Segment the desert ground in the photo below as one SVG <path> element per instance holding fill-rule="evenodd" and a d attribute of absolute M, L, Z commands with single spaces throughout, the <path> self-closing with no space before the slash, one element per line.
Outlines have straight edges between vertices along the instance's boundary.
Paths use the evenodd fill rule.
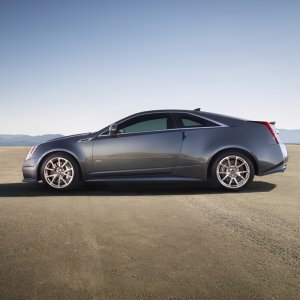
<path fill-rule="evenodd" d="M 300 146 L 288 145 L 290 159 L 286 172 L 257 178 L 248 189 L 240 193 L 227 193 L 217 191 L 206 185 L 168 184 L 102 184 L 86 185 L 78 190 L 61 194 L 47 189 L 41 184 L 22 184 L 21 164 L 29 147 L 0 147 L 0 299 L 144 299 L 300 299 Z"/>

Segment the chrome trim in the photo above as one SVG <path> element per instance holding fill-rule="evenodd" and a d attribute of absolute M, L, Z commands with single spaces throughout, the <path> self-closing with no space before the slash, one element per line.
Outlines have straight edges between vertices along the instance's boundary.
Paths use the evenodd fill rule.
<path fill-rule="evenodd" d="M 218 125 L 218 126 L 198 127 L 188 128 L 184 127 L 180 127 L 169 129 L 162 130 L 146 131 L 139 132 L 123 133 L 118 133 L 118 135 L 122 135 L 135 134 L 142 133 L 159 132 L 179 130 L 186 130 L 205 129 L 214 128 L 225 127 L 229 127 L 228 125 L 215 121 L 209 118 L 200 116 L 197 114 L 192 113 L 188 112 L 174 112 L 176 113 L 168 112 L 148 112 L 144 113 L 136 114 L 135 115 L 121 120 L 114 123 L 112 124 L 117 124 L 117 125 L 123 122 L 125 122 L 136 117 L 137 117 L 150 114 L 176 114 L 189 114 L 193 116 L 198 117 L 203 119 L 214 123 Z M 110 136 L 109 134 L 105 134 L 101 133 L 96 137 Z M 106 131 L 107 130 L 103 131 L 106 132 Z"/>
<path fill-rule="evenodd" d="M 161 132 L 172 131 L 191 130 L 208 129 L 215 128 L 226 127 L 230 127 L 226 125 L 224 126 L 215 126 L 203 127 L 185 128 L 175 128 L 162 130 L 144 131 L 138 132 L 122 133 L 118 133 L 117 136 L 132 134 L 152 133 Z M 96 137 L 101 137 L 110 136 L 109 134 L 101 134 L 98 136 Z"/>
<path fill-rule="evenodd" d="M 77 141 L 79 143 L 84 142 L 88 142 L 92 140 L 94 138 L 83 138 L 85 139 L 81 139 Z"/>

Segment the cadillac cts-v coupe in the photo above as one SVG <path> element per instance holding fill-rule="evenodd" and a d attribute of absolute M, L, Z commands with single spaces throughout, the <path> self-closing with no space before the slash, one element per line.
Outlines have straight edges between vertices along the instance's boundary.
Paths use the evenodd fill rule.
<path fill-rule="evenodd" d="M 143 112 L 132 115 L 116 122 L 96 132 L 59 138 L 37 145 L 30 150 L 24 162 L 23 169 L 24 182 L 42 181 L 50 187 L 59 190 L 65 190 L 74 188 L 83 181 L 212 181 L 215 185 L 228 190 L 238 191 L 249 185 L 253 179 L 254 175 L 260 176 L 285 170 L 288 158 L 285 146 L 281 143 L 279 134 L 273 124 L 265 121 L 250 121 L 197 110 L 160 110 Z"/>

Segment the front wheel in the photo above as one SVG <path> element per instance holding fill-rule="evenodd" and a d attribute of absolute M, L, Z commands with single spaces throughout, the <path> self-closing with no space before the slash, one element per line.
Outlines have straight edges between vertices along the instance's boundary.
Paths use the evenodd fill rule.
<path fill-rule="evenodd" d="M 254 169 L 253 164 L 249 158 L 249 157 L 242 153 L 237 151 L 228 151 L 224 152 L 217 156 L 212 166 L 211 172 L 212 178 L 214 183 L 220 187 L 227 190 L 236 191 L 242 190 L 252 182 L 254 177 Z"/>
<path fill-rule="evenodd" d="M 79 169 L 75 160 L 70 155 L 63 153 L 54 153 L 47 157 L 42 164 L 41 169 L 41 174 L 42 181 L 50 187 L 54 189 L 61 190 L 69 190 L 74 188 L 78 185 L 79 181 Z"/>

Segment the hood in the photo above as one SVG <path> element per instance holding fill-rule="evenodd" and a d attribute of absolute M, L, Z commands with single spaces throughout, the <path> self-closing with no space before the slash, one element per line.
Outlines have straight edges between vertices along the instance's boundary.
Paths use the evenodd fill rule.
<path fill-rule="evenodd" d="M 57 138 L 49 140 L 46 142 L 51 142 L 67 140 L 74 139 L 78 139 L 78 140 L 82 139 L 89 138 L 93 137 L 93 133 L 81 133 L 83 134 L 78 134 L 66 136 L 64 136 Z"/>

